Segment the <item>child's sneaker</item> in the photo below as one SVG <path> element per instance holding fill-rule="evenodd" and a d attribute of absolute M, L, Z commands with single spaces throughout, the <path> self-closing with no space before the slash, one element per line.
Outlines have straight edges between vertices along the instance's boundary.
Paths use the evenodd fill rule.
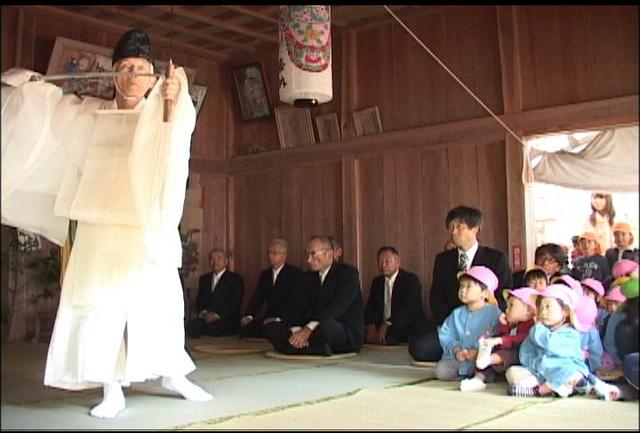
<path fill-rule="evenodd" d="M 539 390 L 539 386 L 531 387 L 527 387 L 519 385 L 510 385 L 507 390 L 508 395 L 512 396 L 523 397 L 536 397 L 540 396 Z"/>
<path fill-rule="evenodd" d="M 480 391 L 486 389 L 486 385 L 484 381 L 477 377 L 472 377 L 474 378 L 465 379 L 461 381 L 460 386 L 460 390 L 464 392 L 475 391 Z"/>
<path fill-rule="evenodd" d="M 479 370 L 483 370 L 489 366 L 491 362 L 491 358 L 492 346 L 487 344 L 482 340 L 479 345 L 478 352 L 476 360 L 476 366 Z"/>

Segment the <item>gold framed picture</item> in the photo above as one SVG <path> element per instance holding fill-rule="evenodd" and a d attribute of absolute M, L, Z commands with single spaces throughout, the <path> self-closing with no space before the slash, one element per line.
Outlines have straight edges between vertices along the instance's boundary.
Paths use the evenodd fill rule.
<path fill-rule="evenodd" d="M 274 108 L 277 127 L 281 148 L 286 149 L 299 146 L 303 146 L 315 143 L 315 134 L 314 136 L 310 112 L 309 108 L 300 108 L 284 106 Z"/>
<path fill-rule="evenodd" d="M 316 116 L 315 118 L 316 128 L 318 133 L 318 137 L 320 142 L 325 142 L 340 141 L 341 137 L 340 128 L 338 120 L 337 113 L 333 112 L 325 115 Z"/>
<path fill-rule="evenodd" d="M 357 137 L 362 136 L 380 134 L 383 132 L 378 106 L 375 106 L 358 111 L 352 113 L 356 135 Z"/>

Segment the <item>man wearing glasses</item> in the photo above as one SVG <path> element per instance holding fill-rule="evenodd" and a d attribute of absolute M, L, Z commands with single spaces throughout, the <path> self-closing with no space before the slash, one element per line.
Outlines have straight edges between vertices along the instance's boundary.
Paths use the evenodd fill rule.
<path fill-rule="evenodd" d="M 287 263 L 288 242 L 283 239 L 273 239 L 270 244 L 267 253 L 270 266 L 262 271 L 259 277 L 256 289 L 240 322 L 240 337 L 265 337 L 263 326 L 273 322 L 281 322 L 285 314 L 285 304 L 290 292 L 298 281 L 302 272 L 299 268 Z M 264 305 L 265 307 L 264 315 L 258 316 Z"/>
<path fill-rule="evenodd" d="M 299 312 L 304 310 L 308 312 L 299 325 L 290 326 L 282 322 L 268 324 L 265 331 L 269 340 L 279 352 L 289 354 L 311 354 L 330 355 L 336 353 L 358 352 L 362 347 L 364 339 L 364 310 L 358 270 L 352 266 L 334 260 L 334 252 L 330 239 L 325 236 L 312 236 L 308 242 L 306 252 L 309 269 L 302 277 L 300 286 L 289 300 L 289 308 Z"/>

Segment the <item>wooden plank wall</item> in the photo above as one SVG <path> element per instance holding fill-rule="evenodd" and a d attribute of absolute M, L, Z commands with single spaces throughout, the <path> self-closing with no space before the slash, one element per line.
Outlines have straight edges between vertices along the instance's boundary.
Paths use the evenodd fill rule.
<path fill-rule="evenodd" d="M 196 67 L 209 91 L 199 118 L 192 149 L 192 170 L 199 172 L 203 189 L 204 223 L 202 272 L 207 271 L 205 251 L 216 245 L 226 246 L 233 251 L 233 268 L 245 276 L 245 305 L 252 293 L 260 270 L 267 265 L 265 253 L 271 237 L 284 237 L 290 241 L 290 262 L 305 267 L 305 240 L 314 233 L 330 234 L 344 240 L 345 260 L 359 267 L 365 298 L 372 278 L 377 274 L 375 252 L 383 243 L 398 246 L 404 267 L 418 274 L 422 282 L 424 299 L 428 299 L 433 261 L 448 236 L 443 223 L 448 208 L 463 203 L 481 208 L 487 220 L 479 236 L 482 242 L 510 253 L 512 245 L 524 243 L 523 195 L 520 180 L 521 147 L 396 23 L 390 18 L 335 31 L 333 42 L 334 100 L 312 110 L 312 115 L 338 112 L 344 139 L 339 143 L 318 144 L 304 149 L 280 150 L 274 118 L 246 123 L 241 118 L 231 72 L 235 66 L 256 61 L 263 62 L 273 105 L 279 105 L 277 50 L 266 51 L 257 56 L 239 56 L 226 65 L 185 57 L 179 60 Z M 405 18 L 406 25 L 494 111 L 512 123 L 518 132 L 527 134 L 637 122 L 638 68 L 638 6 L 493 6 L 442 7 Z M 17 32 L 22 43 L 12 43 L 3 38 L 3 71 L 19 50 L 22 66 L 45 67 L 56 35 L 112 46 L 117 36 L 32 12 L 26 6 L 22 25 L 18 25 L 18 8 L 13 9 L 9 20 L 3 7 L 3 34 Z M 385 135 L 353 138 L 352 111 L 378 105 Z M 246 155 L 248 145 L 263 144 L 269 151 L 259 155 Z"/>

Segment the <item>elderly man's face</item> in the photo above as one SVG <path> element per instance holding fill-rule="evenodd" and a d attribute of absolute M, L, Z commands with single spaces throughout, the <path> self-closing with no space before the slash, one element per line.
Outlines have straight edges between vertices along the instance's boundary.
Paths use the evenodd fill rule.
<path fill-rule="evenodd" d="M 139 76 L 134 77 L 118 77 L 114 79 L 116 85 L 116 90 L 123 96 L 127 98 L 138 100 L 142 98 L 148 90 L 152 87 L 155 82 L 155 77 Z M 137 73 L 144 74 L 153 72 L 152 64 L 145 59 L 134 57 L 128 57 L 118 61 L 114 68 L 115 72 Z"/>
<path fill-rule="evenodd" d="M 329 248 L 318 239 L 314 239 L 308 243 L 306 252 L 307 256 L 307 260 L 309 267 L 312 271 L 319 271 L 328 268 L 333 263 L 333 250 Z"/>
<path fill-rule="evenodd" d="M 212 269 L 216 273 L 226 268 L 228 260 L 225 254 L 218 251 L 216 251 L 210 254 L 210 262 Z"/>

